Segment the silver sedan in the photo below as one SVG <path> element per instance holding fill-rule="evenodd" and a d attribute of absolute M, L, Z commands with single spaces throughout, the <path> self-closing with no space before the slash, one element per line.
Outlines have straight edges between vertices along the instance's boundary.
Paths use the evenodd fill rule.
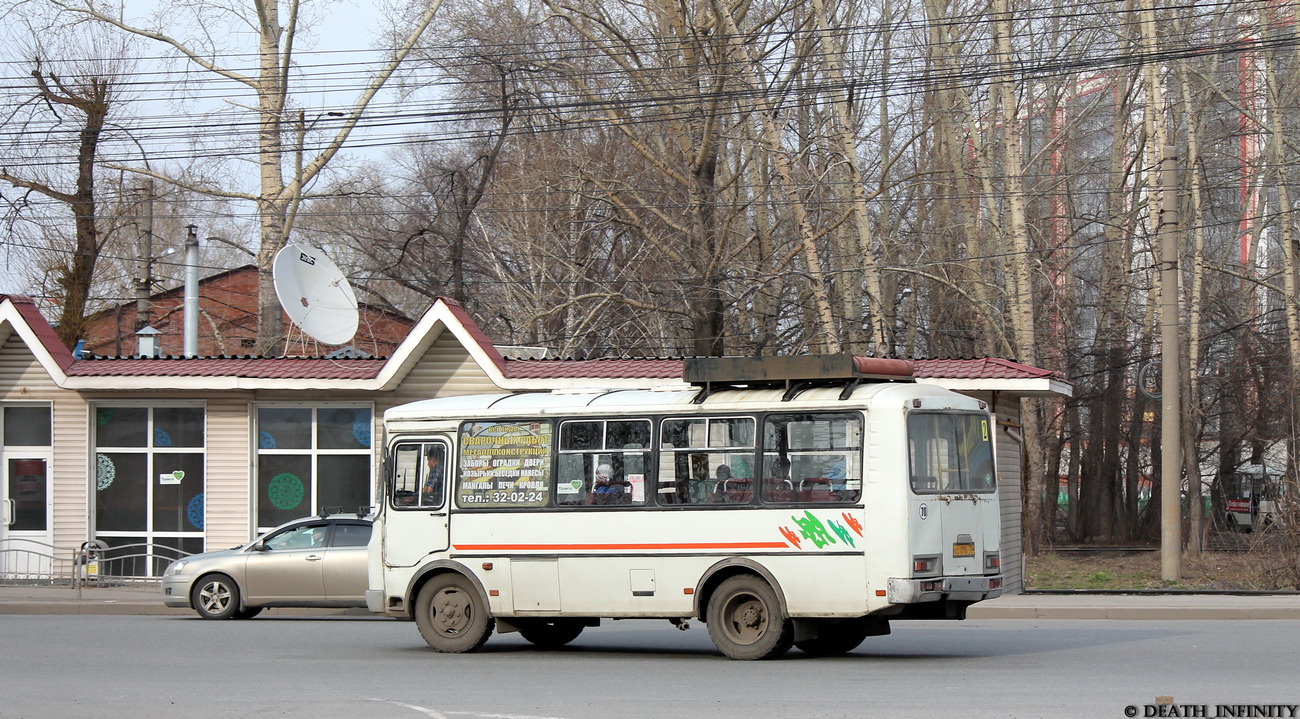
<path fill-rule="evenodd" d="M 305 518 L 282 525 L 246 545 L 232 549 L 198 554 L 174 562 L 165 570 L 162 582 L 164 604 L 171 607 L 190 607 L 206 619 L 251 618 L 267 607 L 366 607 L 365 592 L 367 588 L 367 548 L 372 526 L 370 520 L 352 515 Z"/>

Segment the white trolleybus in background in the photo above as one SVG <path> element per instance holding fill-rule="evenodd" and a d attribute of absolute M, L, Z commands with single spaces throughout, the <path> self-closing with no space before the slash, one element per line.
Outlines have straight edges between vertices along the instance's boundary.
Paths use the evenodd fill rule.
<path fill-rule="evenodd" d="M 368 604 L 371 611 L 414 620 L 423 638 L 438 652 L 469 652 L 481 647 L 493 631 L 518 633 L 544 648 L 564 645 L 605 619 L 665 618 L 683 630 L 691 619 L 704 622 L 717 649 L 734 660 L 778 657 L 793 645 L 812 655 L 852 651 L 868 636 L 887 634 L 893 619 L 962 619 L 969 604 L 1001 594 L 999 504 L 994 468 L 993 427 L 985 402 L 914 381 L 907 362 L 845 356 L 687 359 L 684 379 L 697 386 L 679 389 L 471 395 L 415 402 L 386 411 L 385 498 L 371 539 Z"/>

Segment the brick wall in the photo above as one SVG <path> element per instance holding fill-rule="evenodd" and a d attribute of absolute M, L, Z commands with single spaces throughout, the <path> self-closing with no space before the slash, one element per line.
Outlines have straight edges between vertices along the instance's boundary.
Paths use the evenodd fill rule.
<path fill-rule="evenodd" d="M 250 265 L 200 280 L 197 355 L 202 356 L 234 356 L 252 354 L 256 337 L 257 271 Z M 86 350 L 96 355 L 125 356 L 138 354 L 136 336 L 136 304 L 132 301 L 98 313 L 90 318 L 86 334 Z M 348 344 L 376 356 L 388 356 L 405 337 L 414 321 L 362 305 L 357 335 Z M 178 287 L 153 296 L 151 300 L 150 325 L 161 333 L 159 337 L 162 355 L 182 355 L 184 348 L 183 287 Z M 291 341 L 286 348 L 286 354 L 319 356 L 334 350 L 336 346 L 320 345 L 297 329 L 286 315 L 283 319 L 286 334 Z"/>

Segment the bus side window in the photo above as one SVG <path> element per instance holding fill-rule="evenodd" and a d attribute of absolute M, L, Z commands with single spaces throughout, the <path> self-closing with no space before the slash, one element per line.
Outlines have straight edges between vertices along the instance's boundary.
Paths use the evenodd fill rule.
<path fill-rule="evenodd" d="M 423 480 L 420 487 L 420 507 L 439 507 L 442 503 L 445 483 L 446 467 L 445 447 L 441 444 L 429 444 L 424 446 L 424 462 L 422 470 L 422 476 Z"/>
<path fill-rule="evenodd" d="M 421 480 L 420 469 L 421 445 L 415 444 L 400 444 L 394 451 L 392 465 L 393 476 L 391 504 L 396 507 L 411 507 L 416 505 Z"/>

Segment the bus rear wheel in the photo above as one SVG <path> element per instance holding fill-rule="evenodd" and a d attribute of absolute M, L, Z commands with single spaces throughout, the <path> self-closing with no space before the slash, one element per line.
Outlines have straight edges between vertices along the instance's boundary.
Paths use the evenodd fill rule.
<path fill-rule="evenodd" d="M 447 653 L 462 653 L 475 651 L 485 643 L 495 627 L 495 621 L 489 616 L 486 607 L 469 581 L 459 574 L 443 574 L 432 579 L 423 586 L 418 595 L 415 608 L 415 620 L 422 637 L 436 651 Z"/>
<path fill-rule="evenodd" d="M 858 647 L 870 633 L 871 627 L 866 619 L 840 620 L 823 620 L 818 628 L 820 634 L 815 638 L 795 641 L 793 645 L 805 653 L 814 656 L 831 656 L 844 654 Z"/>
<path fill-rule="evenodd" d="M 739 575 L 723 581 L 713 593 L 708 603 L 707 624 L 710 636 L 715 645 L 727 657 L 738 660 L 759 660 L 778 657 L 788 651 L 793 642 L 793 622 L 788 619 L 776 593 L 767 582 L 754 575 Z"/>
<path fill-rule="evenodd" d="M 520 634 L 527 641 L 543 649 L 552 649 L 564 646 L 576 639 L 585 628 L 583 622 L 576 620 L 561 619 L 551 620 L 536 619 L 518 622 Z"/>

